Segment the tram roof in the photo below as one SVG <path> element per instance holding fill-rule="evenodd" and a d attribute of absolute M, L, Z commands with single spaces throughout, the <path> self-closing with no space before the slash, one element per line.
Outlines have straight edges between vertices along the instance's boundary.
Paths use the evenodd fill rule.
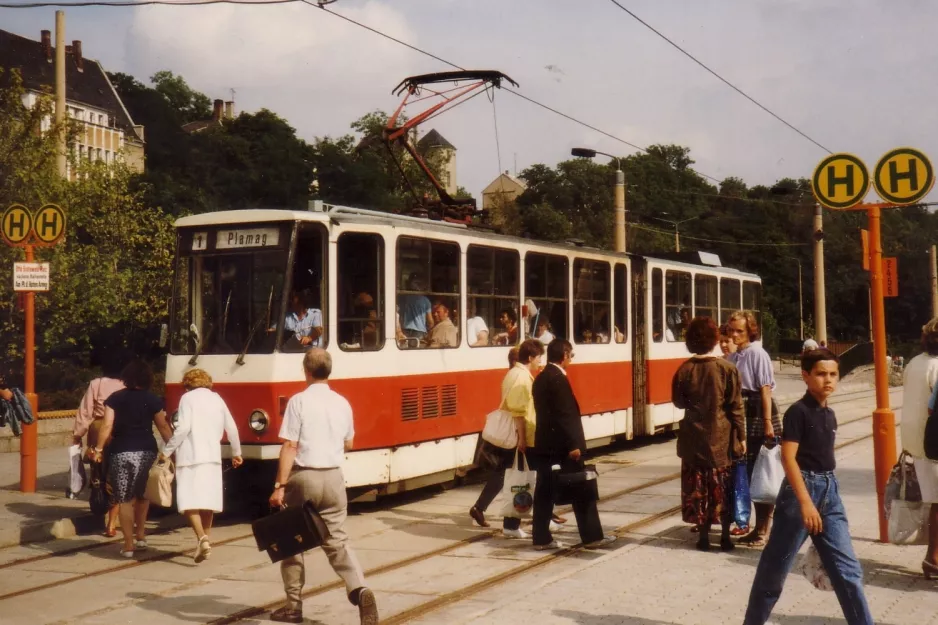
<path fill-rule="evenodd" d="M 729 267 L 703 262 L 689 262 L 689 255 L 683 253 L 678 259 L 667 253 L 659 257 L 618 252 L 570 243 L 557 243 L 498 234 L 481 229 L 471 228 L 466 225 L 347 207 L 320 205 L 330 207 L 326 210 L 297 210 L 260 208 L 220 211 L 187 216 L 177 219 L 175 223 L 176 228 L 281 221 L 302 221 L 323 223 L 332 220 L 339 222 L 412 227 L 451 235 L 455 232 L 463 232 L 476 238 L 556 249 L 569 253 L 577 251 L 624 258 L 637 256 L 698 271 L 703 268 L 760 280 L 759 275 Z M 704 253 L 710 256 L 720 260 L 716 254 Z"/>

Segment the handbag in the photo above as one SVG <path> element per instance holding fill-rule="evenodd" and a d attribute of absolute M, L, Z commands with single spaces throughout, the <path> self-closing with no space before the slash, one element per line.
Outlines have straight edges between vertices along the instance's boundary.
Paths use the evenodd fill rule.
<path fill-rule="evenodd" d="M 511 413 L 505 410 L 499 409 L 489 413 L 486 417 L 486 421 L 481 435 L 483 440 L 503 449 L 510 449 L 518 446 L 518 433 Z"/>
<path fill-rule="evenodd" d="M 310 501 L 306 501 L 299 507 L 284 507 L 279 511 L 252 522 L 252 531 L 259 551 L 266 550 L 269 557 L 274 563 L 320 546 L 331 536 L 327 526 Z"/>
<path fill-rule="evenodd" d="M 747 471 L 747 465 L 745 459 L 734 463 L 732 471 L 732 481 L 733 479 L 732 492 L 733 500 L 731 506 L 733 514 L 733 520 L 738 528 L 748 527 L 750 522 L 751 514 L 751 501 L 749 482 Z"/>
<path fill-rule="evenodd" d="M 781 446 L 777 444 L 770 448 L 765 446 L 761 447 L 754 466 L 750 487 L 750 497 L 753 502 L 775 504 L 785 475 L 781 460 Z"/>
<path fill-rule="evenodd" d="M 106 514 L 110 507 L 109 496 L 106 479 L 106 467 L 105 462 L 92 462 L 90 468 L 91 477 L 89 481 L 90 487 L 89 502 L 90 510 L 93 515 L 98 516 Z"/>
<path fill-rule="evenodd" d="M 524 454 L 516 451 L 512 466 L 505 471 L 504 483 L 501 493 L 503 501 L 502 517 L 523 519 L 532 517 L 533 496 L 536 479 L 536 472 L 531 470 Z M 519 456 L 521 461 L 519 466 Z"/>
<path fill-rule="evenodd" d="M 801 563 L 801 572 L 816 589 L 824 591 L 833 591 L 834 589 L 829 576 L 823 565 L 822 561 L 816 547 L 812 544 L 809 548 Z"/>
<path fill-rule="evenodd" d="M 552 472 L 555 481 L 554 486 L 554 500 L 556 504 L 571 504 L 575 502 L 590 502 L 599 500 L 598 483 L 598 472 L 595 465 L 584 465 L 582 469 L 573 471 L 564 471 L 560 469 Z"/>
<path fill-rule="evenodd" d="M 175 468 L 174 463 L 168 459 L 162 459 L 155 462 L 150 468 L 146 487 L 145 498 L 154 504 L 163 507 L 171 507 L 173 502 L 172 483 L 174 478 Z"/>
<path fill-rule="evenodd" d="M 926 507 L 922 502 L 921 493 L 911 455 L 904 450 L 900 455 L 899 460 L 891 472 L 885 489 L 884 502 L 887 519 L 887 533 L 889 542 L 895 544 L 916 544 L 920 540 L 925 524 Z"/>

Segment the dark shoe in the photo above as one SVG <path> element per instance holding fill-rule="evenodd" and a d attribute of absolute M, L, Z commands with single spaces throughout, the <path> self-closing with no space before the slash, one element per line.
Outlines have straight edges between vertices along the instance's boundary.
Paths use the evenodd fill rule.
<path fill-rule="evenodd" d="M 489 522 L 485 518 L 485 516 L 483 512 L 474 506 L 469 511 L 470 516 L 480 527 L 490 527 Z"/>
<path fill-rule="evenodd" d="M 735 549 L 735 545 L 729 537 L 724 537 L 726 538 L 721 538 L 720 547 L 721 551 L 726 552 L 731 551 Z"/>
<path fill-rule="evenodd" d="M 740 539 L 737 543 L 756 548 L 764 547 L 766 543 L 766 539 L 764 535 L 760 534 L 758 530 L 752 530 L 749 534 Z"/>
<path fill-rule="evenodd" d="M 293 623 L 302 623 L 304 619 L 301 610 L 294 610 L 285 606 L 276 610 L 270 614 L 270 620 L 278 622 Z"/>
<path fill-rule="evenodd" d="M 359 593 L 358 604 L 360 615 L 360 621 L 361 625 L 378 625 L 379 621 L 376 599 L 373 592 L 369 588 L 365 588 Z"/>
<path fill-rule="evenodd" d="M 700 551 L 706 552 L 710 552 L 711 546 L 709 540 L 706 541 L 698 540 L 696 544 L 696 549 Z"/>
<path fill-rule="evenodd" d="M 923 574 L 926 580 L 931 580 L 933 576 L 938 577 L 938 566 L 937 566 L 926 559 L 922 561 Z"/>

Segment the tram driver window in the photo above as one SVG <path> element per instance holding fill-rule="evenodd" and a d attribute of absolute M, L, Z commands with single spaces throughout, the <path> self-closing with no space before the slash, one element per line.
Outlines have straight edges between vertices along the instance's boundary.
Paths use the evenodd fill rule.
<path fill-rule="evenodd" d="M 548 343 L 554 338 L 568 339 L 568 313 L 569 291 L 568 261 L 566 257 L 534 253 L 525 256 L 525 293 L 526 299 L 522 317 L 519 322 L 523 324 L 525 336 L 537 338 L 543 343 Z"/>
<path fill-rule="evenodd" d="M 468 309 L 467 314 L 467 343 L 472 347 L 479 347 L 515 344 L 518 340 L 518 322 L 520 257 L 516 251 L 474 245 L 470 245 L 467 254 Z"/>
<path fill-rule="evenodd" d="M 431 348 L 454 348 L 459 346 L 460 250 L 458 244 L 411 237 L 398 238 L 397 262 L 396 342 L 401 349 Z"/>
<path fill-rule="evenodd" d="M 575 259 L 574 264 L 574 339 L 576 343 L 608 343 L 610 339 L 610 269 L 608 263 L 598 261 Z"/>
<path fill-rule="evenodd" d="M 626 266 L 620 263 L 615 265 L 614 276 L 614 310 L 615 322 L 613 328 L 613 335 L 617 343 L 624 343 L 627 341 L 628 283 L 628 274 Z"/>
<path fill-rule="evenodd" d="M 336 292 L 338 309 L 338 337 L 340 350 L 348 351 L 378 351 L 384 346 L 384 243 L 381 235 L 361 233 L 344 233 L 339 237 L 337 247 L 337 263 L 338 287 Z"/>
<path fill-rule="evenodd" d="M 663 277 L 661 269 L 656 268 L 652 270 L 652 288 L 652 330 L 654 342 L 662 342 L 664 338 L 663 308 L 662 303 L 663 296 L 662 281 Z"/>
<path fill-rule="evenodd" d="M 327 345 L 325 310 L 326 310 L 325 287 L 324 237 L 322 228 L 317 224 L 304 223 L 299 225 L 294 262 L 291 290 L 288 297 L 282 332 L 282 350 L 288 352 L 301 352 L 313 347 L 323 347 Z"/>
<path fill-rule="evenodd" d="M 690 322 L 692 318 L 691 286 L 692 282 L 691 275 L 685 272 L 667 271 L 665 275 L 665 283 L 666 317 L 667 329 L 666 334 L 668 341 L 677 342 L 683 342 Z"/>

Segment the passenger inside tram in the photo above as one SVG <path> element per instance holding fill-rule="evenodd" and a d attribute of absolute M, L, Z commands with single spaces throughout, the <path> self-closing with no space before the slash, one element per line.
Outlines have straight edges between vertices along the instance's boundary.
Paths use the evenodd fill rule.
<path fill-rule="evenodd" d="M 458 329 L 451 319 L 449 307 L 438 301 L 432 308 L 432 312 L 434 324 L 425 340 L 426 346 L 432 348 L 458 347 L 459 342 L 458 335 Z"/>
<path fill-rule="evenodd" d="M 489 329 L 484 319 L 480 314 L 479 298 L 473 298 L 470 304 L 470 308 L 472 316 L 467 319 L 467 330 L 468 342 L 471 347 L 476 347 L 487 346 L 489 343 Z"/>
<path fill-rule="evenodd" d="M 400 312 L 401 328 L 405 338 L 423 340 L 434 324 L 431 301 L 425 294 L 426 286 L 420 275 L 412 272 L 404 288 L 410 293 L 400 294 L 398 304 Z"/>
<path fill-rule="evenodd" d="M 518 341 L 518 317 L 517 312 L 512 308 L 505 308 L 500 312 L 499 321 L 504 330 L 495 336 L 495 343 L 498 345 L 515 345 Z"/>
<path fill-rule="evenodd" d="M 535 336 L 542 344 L 547 345 L 556 337 L 550 332 L 550 322 L 546 317 L 542 317 L 537 320 L 537 326 Z"/>

